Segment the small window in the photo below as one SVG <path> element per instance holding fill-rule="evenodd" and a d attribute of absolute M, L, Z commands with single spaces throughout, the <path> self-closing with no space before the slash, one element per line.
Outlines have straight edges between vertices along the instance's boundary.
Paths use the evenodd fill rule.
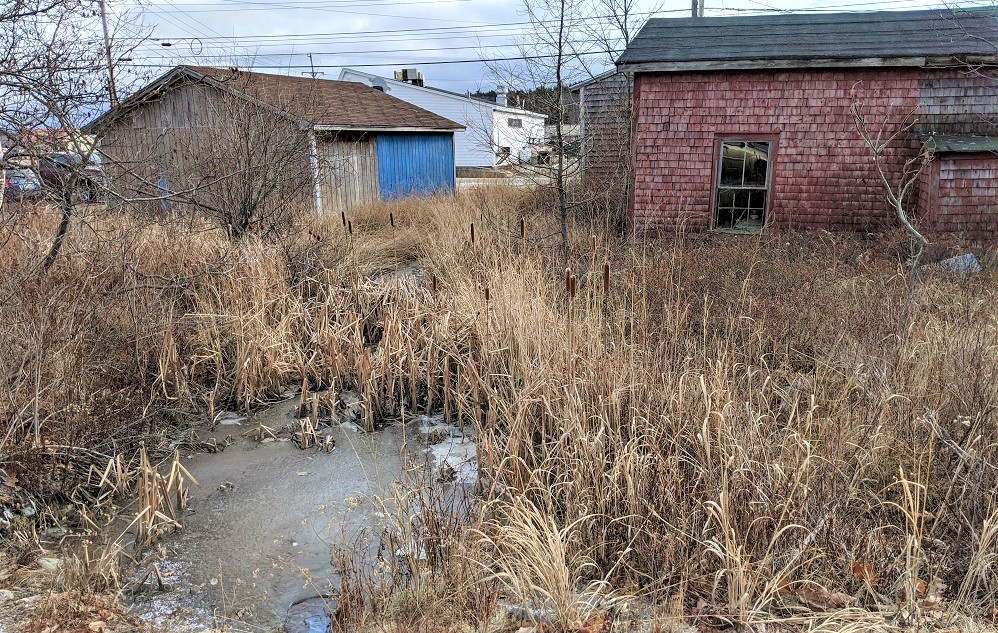
<path fill-rule="evenodd" d="M 518 118 L 508 118 L 508 127 L 513 128 L 522 128 L 522 120 Z"/>
<path fill-rule="evenodd" d="M 715 210 L 715 228 L 755 232 L 760 231 L 765 225 L 769 194 L 771 142 L 726 140 L 721 143 L 718 161 L 718 171 Z"/>
<path fill-rule="evenodd" d="M 512 152 L 512 148 L 507 146 L 500 146 L 498 149 L 498 156 L 499 160 L 504 161 L 510 158 Z"/>

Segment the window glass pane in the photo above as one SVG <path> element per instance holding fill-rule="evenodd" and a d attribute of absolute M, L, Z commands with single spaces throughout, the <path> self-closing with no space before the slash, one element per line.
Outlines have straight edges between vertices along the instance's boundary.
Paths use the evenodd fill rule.
<path fill-rule="evenodd" d="M 743 181 L 744 161 L 745 156 L 744 143 L 740 142 L 724 142 L 722 148 L 720 182 L 721 186 L 741 186 Z"/>
<path fill-rule="evenodd" d="M 769 159 L 769 143 L 748 143 L 745 152 L 745 185 L 765 186 L 767 183 L 767 175 Z"/>
<path fill-rule="evenodd" d="M 757 231 L 763 228 L 765 221 L 769 182 L 769 166 L 771 155 L 771 142 L 739 141 L 732 140 L 721 143 L 718 183 L 716 195 L 716 227 L 737 230 Z"/>

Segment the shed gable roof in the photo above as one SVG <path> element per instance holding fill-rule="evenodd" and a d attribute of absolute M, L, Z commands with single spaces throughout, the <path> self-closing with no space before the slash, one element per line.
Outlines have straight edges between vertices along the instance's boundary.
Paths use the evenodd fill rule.
<path fill-rule="evenodd" d="M 383 130 L 448 131 L 465 129 L 462 125 L 362 84 L 229 69 L 195 66 L 178 66 L 121 103 L 117 109 L 107 113 L 91 123 L 91 127 L 116 114 L 136 107 L 159 91 L 167 89 L 178 80 L 204 81 L 209 84 L 247 98 L 280 114 L 320 129 L 374 131 Z"/>
<path fill-rule="evenodd" d="M 980 9 L 863 12 L 820 14 L 778 14 L 753 16 L 650 19 L 616 62 L 622 70 L 690 70 L 698 63 L 702 69 L 746 68 L 757 67 L 760 61 L 776 62 L 769 67 L 822 66 L 851 60 L 853 65 L 918 65 L 927 57 L 992 56 L 998 54 L 998 10 L 989 7 Z"/>

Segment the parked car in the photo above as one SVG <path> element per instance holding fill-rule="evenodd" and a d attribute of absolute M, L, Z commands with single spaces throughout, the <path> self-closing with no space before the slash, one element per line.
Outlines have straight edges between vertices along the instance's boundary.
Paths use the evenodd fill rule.
<path fill-rule="evenodd" d="M 79 154 L 71 152 L 55 152 L 40 156 L 38 174 L 46 186 L 57 195 L 69 194 L 76 201 L 93 201 L 100 198 L 107 185 L 107 180 L 100 155 L 94 151 L 87 160 Z"/>
<path fill-rule="evenodd" d="M 40 198 L 43 194 L 42 182 L 37 174 L 31 169 L 23 166 L 11 165 L 4 170 L 4 199 L 9 200 L 32 200 Z"/>

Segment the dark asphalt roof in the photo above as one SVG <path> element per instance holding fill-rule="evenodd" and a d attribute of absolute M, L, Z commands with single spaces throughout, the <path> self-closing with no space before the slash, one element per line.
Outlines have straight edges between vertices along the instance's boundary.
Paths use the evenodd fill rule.
<path fill-rule="evenodd" d="M 325 128 L 372 131 L 383 130 L 405 130 L 440 131 L 463 130 L 464 126 L 426 110 L 363 84 L 256 72 L 243 70 L 184 65 L 175 68 L 124 101 L 120 105 L 89 123 L 86 129 L 95 129 L 132 108 L 139 107 L 147 100 L 155 98 L 159 92 L 179 84 L 179 80 L 193 80 L 213 82 L 217 86 L 256 100 L 270 107 L 275 112 Z"/>
<path fill-rule="evenodd" d="M 820 14 L 778 14 L 747 16 L 691 18 L 658 18 L 649 20 L 619 58 L 618 65 L 663 62 L 690 62 L 723 61 L 893 58 L 962 55 L 995 55 L 998 50 L 998 8 L 988 7 L 977 9 L 863 12 Z"/>
<path fill-rule="evenodd" d="M 213 79 L 229 88 L 258 99 L 263 102 L 317 125 L 370 130 L 382 128 L 419 128 L 445 130 L 463 129 L 462 125 L 363 84 L 241 70 L 196 66 L 186 66 L 195 73 Z"/>

